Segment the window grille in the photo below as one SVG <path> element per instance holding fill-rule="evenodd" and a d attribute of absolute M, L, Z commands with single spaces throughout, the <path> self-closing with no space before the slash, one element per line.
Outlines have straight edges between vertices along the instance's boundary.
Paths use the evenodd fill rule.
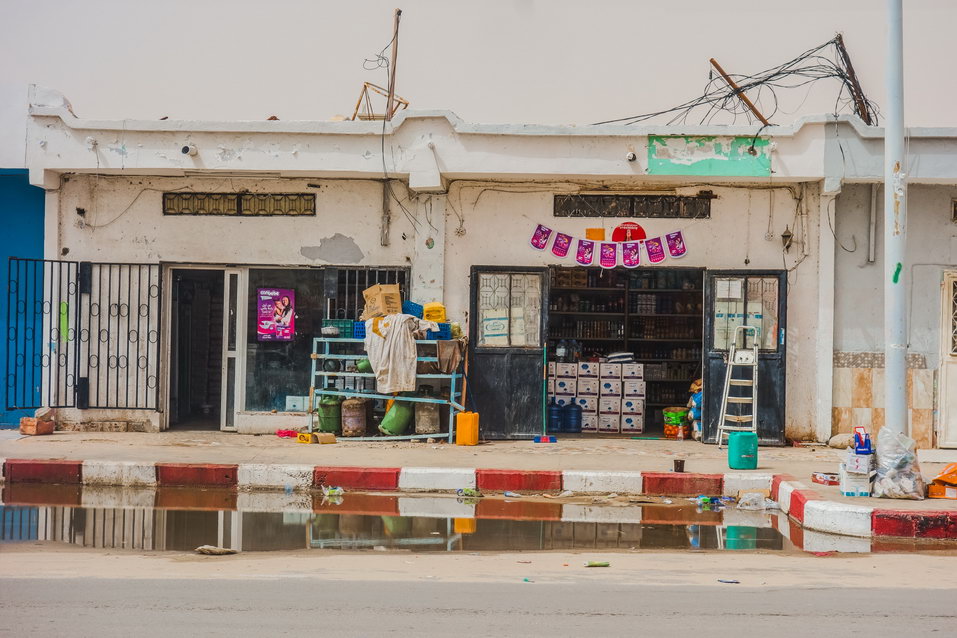
<path fill-rule="evenodd" d="M 215 193 L 169 192 L 163 194 L 163 215 L 232 216 L 313 216 L 317 213 L 315 195 L 310 193 L 289 194 L 273 193 Z"/>
<path fill-rule="evenodd" d="M 702 191 L 696 196 L 658 195 L 609 195 L 589 194 L 555 195 L 554 200 L 554 208 L 553 213 L 555 217 L 661 218 L 710 218 L 711 210 L 711 200 L 716 197 L 709 191 Z"/>

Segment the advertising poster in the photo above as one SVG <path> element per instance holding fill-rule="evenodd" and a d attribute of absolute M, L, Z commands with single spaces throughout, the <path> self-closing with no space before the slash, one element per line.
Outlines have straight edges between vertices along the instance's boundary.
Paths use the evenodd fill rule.
<path fill-rule="evenodd" d="M 257 290 L 257 327 L 258 341 L 292 341 L 295 335 L 295 291 L 290 289 L 262 288 Z"/>

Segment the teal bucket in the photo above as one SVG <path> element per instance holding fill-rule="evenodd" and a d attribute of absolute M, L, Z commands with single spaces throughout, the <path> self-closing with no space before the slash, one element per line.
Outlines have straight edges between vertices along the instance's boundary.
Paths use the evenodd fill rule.
<path fill-rule="evenodd" d="M 758 438 L 756 434 L 752 432 L 733 432 L 729 434 L 728 449 L 728 464 L 731 469 L 740 470 L 753 470 L 757 468 L 758 458 Z"/>

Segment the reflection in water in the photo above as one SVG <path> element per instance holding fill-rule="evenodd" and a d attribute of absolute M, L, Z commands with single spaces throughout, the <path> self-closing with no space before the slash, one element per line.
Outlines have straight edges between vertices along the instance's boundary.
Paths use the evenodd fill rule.
<path fill-rule="evenodd" d="M 477 510 L 477 518 L 457 518 L 447 511 L 415 516 L 398 515 L 414 503 L 413 513 L 420 514 L 424 503 L 435 502 L 446 508 L 456 505 L 455 499 L 415 499 L 411 497 L 350 494 L 338 502 L 321 501 L 321 496 L 300 495 L 306 502 L 287 511 L 236 511 L 236 493 L 222 490 L 126 490 L 114 492 L 112 502 L 123 502 L 123 507 L 83 507 L 80 502 L 93 501 L 88 494 L 53 486 L 32 486 L 28 492 L 4 490 L 5 506 L 0 506 L 0 540 L 8 542 L 35 540 L 56 541 L 87 547 L 157 551 L 190 551 L 204 543 L 246 551 L 317 549 L 370 550 L 375 548 L 412 550 L 421 552 L 637 549 L 783 550 L 784 538 L 771 526 L 769 517 L 762 514 L 747 521 L 752 525 L 725 524 L 720 513 L 675 507 L 601 508 L 601 520 L 614 520 L 616 513 L 633 522 L 569 522 L 530 501 L 523 510 L 490 500 Z M 535 519 L 548 514 L 552 520 Z"/>

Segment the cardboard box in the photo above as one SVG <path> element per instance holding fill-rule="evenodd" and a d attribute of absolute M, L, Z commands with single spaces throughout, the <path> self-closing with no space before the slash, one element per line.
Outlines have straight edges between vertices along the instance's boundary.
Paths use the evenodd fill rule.
<path fill-rule="evenodd" d="M 551 395 L 555 394 L 555 379 L 551 377 L 547 381 L 547 395 Z"/>
<path fill-rule="evenodd" d="M 582 418 L 582 432 L 598 432 L 598 419 L 599 417 L 595 414 L 584 414 Z"/>
<path fill-rule="evenodd" d="M 598 396 L 600 383 L 599 379 L 595 378 L 585 378 L 579 377 L 577 385 L 578 390 L 577 393 L 580 396 Z"/>
<path fill-rule="evenodd" d="M 933 484 L 928 485 L 928 498 L 952 499 L 957 500 L 957 487 L 943 484 L 931 483 Z"/>
<path fill-rule="evenodd" d="M 363 292 L 365 307 L 360 319 L 364 321 L 372 318 L 401 313 L 402 307 L 401 293 L 397 284 L 377 284 L 366 288 Z"/>
<path fill-rule="evenodd" d="M 875 454 L 859 455 L 851 451 L 847 455 L 844 465 L 848 473 L 861 474 L 868 474 L 874 469 L 875 463 Z"/>
<path fill-rule="evenodd" d="M 599 367 L 599 377 L 603 379 L 621 379 L 622 364 L 617 364 L 601 363 Z"/>
<path fill-rule="evenodd" d="M 573 378 L 567 378 L 557 377 L 555 380 L 555 390 L 556 394 L 569 395 L 577 395 L 577 381 Z"/>
<path fill-rule="evenodd" d="M 554 395 L 555 403 L 560 406 L 564 406 L 573 403 L 576 397 L 569 395 Z"/>
<path fill-rule="evenodd" d="M 584 378 L 598 378 L 599 374 L 599 364 L 594 362 L 582 362 L 578 364 L 578 375 L 579 379 Z"/>
<path fill-rule="evenodd" d="M 638 380 L 627 380 L 622 382 L 623 388 L 623 395 L 626 397 L 633 397 L 642 398 L 646 396 L 646 382 Z"/>
<path fill-rule="evenodd" d="M 844 496 L 861 497 L 869 497 L 871 493 L 871 478 L 872 474 L 867 474 L 849 473 L 846 468 L 845 464 L 841 463 L 839 472 L 840 478 L 840 491 Z"/>
<path fill-rule="evenodd" d="M 556 366 L 556 377 L 577 379 L 578 374 L 578 365 L 573 363 L 558 363 Z"/>
<path fill-rule="evenodd" d="M 621 399 L 616 397 L 600 397 L 598 401 L 598 412 L 603 415 L 608 414 L 620 415 L 621 411 Z"/>
<path fill-rule="evenodd" d="M 624 432 L 638 433 L 643 432 L 644 415 L 639 413 L 640 414 L 623 414 L 620 420 L 621 426 L 621 431 Z"/>
<path fill-rule="evenodd" d="M 632 364 L 622 364 L 622 371 L 621 375 L 622 379 L 644 379 L 644 364 L 634 363 Z"/>
<path fill-rule="evenodd" d="M 620 380 L 604 379 L 600 379 L 599 396 L 607 396 L 622 397 L 622 383 Z"/>
<path fill-rule="evenodd" d="M 620 433 L 620 416 L 614 415 L 599 415 L 598 420 L 598 431 L 604 433 Z"/>
<path fill-rule="evenodd" d="M 556 362 L 548 362 L 547 367 L 547 372 L 549 377 L 555 377 L 556 375 Z"/>
<path fill-rule="evenodd" d="M 621 402 L 621 414 L 644 414 L 645 410 L 645 400 L 625 397 Z"/>
<path fill-rule="evenodd" d="M 596 397 L 584 397 L 579 395 L 574 402 L 582 408 L 583 415 L 593 415 L 598 413 L 598 405 L 599 399 Z"/>

